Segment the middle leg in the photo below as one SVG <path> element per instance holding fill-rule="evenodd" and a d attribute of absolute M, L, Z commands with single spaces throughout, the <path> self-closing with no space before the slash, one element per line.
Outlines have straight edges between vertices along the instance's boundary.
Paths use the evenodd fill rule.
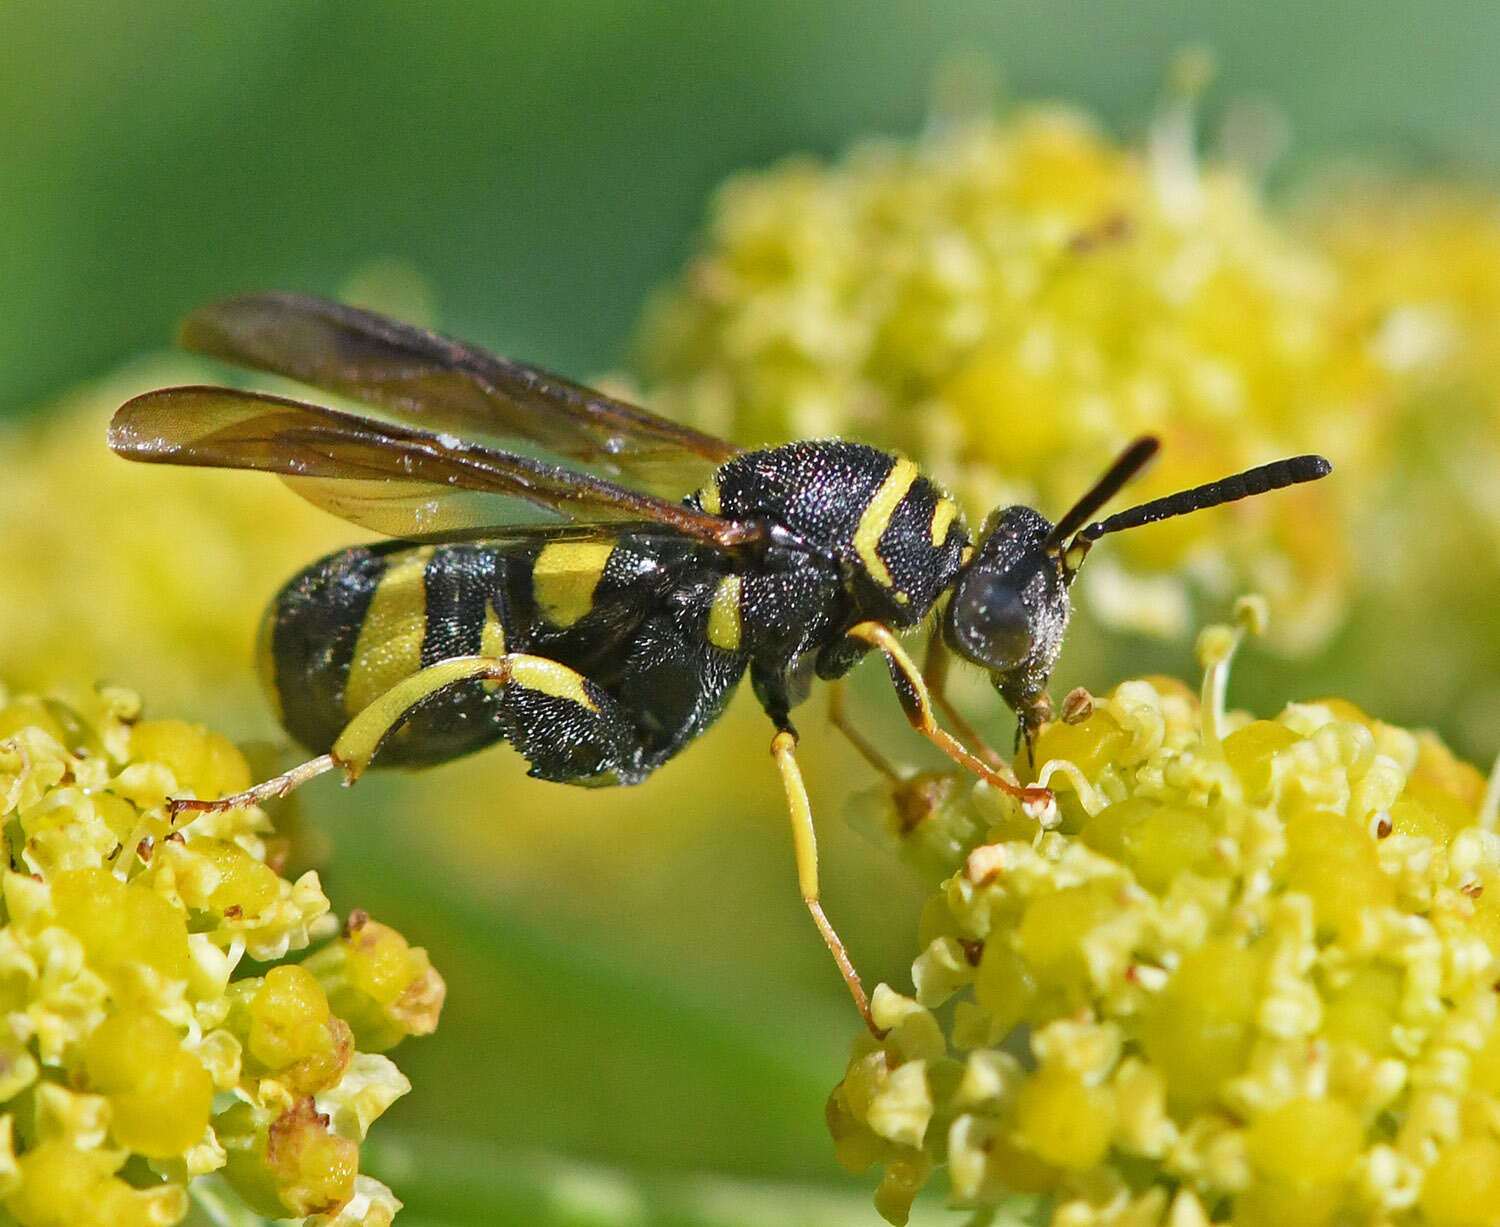
<path fill-rule="evenodd" d="M 799 885 L 803 900 L 843 977 L 857 1008 L 870 1031 L 879 1038 L 884 1034 L 875 1024 L 863 985 L 844 944 L 824 912 L 820 900 L 818 857 L 814 824 L 803 778 L 795 755 L 796 735 L 783 728 L 773 737 L 771 751 L 781 777 L 791 821 Z"/>

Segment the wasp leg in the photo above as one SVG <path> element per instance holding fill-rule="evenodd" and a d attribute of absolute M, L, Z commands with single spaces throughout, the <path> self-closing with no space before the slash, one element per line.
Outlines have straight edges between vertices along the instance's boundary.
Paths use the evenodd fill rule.
<path fill-rule="evenodd" d="M 860 978 L 841 939 L 825 915 L 820 902 L 816 835 L 804 782 L 795 756 L 796 736 L 784 728 L 773 737 L 771 751 L 781 776 L 791 821 L 799 884 L 803 900 L 838 967 L 859 1011 L 870 1031 L 878 1037 L 885 1034 L 875 1025 Z"/>
<path fill-rule="evenodd" d="M 175 824 L 180 814 L 217 812 L 259 805 L 265 801 L 283 797 L 305 782 L 332 769 L 338 765 L 332 755 L 326 754 L 301 764 L 238 794 L 214 800 L 202 800 L 194 798 L 174 798 L 168 800 L 167 805 L 170 821 Z"/>
<path fill-rule="evenodd" d="M 830 723 L 844 735 L 868 764 L 893 783 L 899 785 L 903 782 L 903 776 L 852 721 L 847 712 L 845 704 L 845 683 L 842 678 L 829 683 L 829 700 L 828 715 Z"/>
<path fill-rule="evenodd" d="M 344 772 L 346 783 L 353 784 L 368 767 L 382 745 L 421 705 L 449 687 L 468 682 L 489 683 L 506 689 L 509 709 L 503 707 L 498 717 L 506 729 L 507 739 L 532 763 L 532 775 L 579 782 L 630 775 L 633 744 L 627 726 L 613 719 L 615 704 L 575 670 L 548 658 L 518 652 L 493 657 L 471 656 L 445 659 L 407 676 L 367 705 L 347 724 L 328 753 L 239 794 L 212 801 L 181 798 L 168 802 L 173 819 L 182 812 L 206 812 L 239 808 L 284 795 L 307 780 L 338 766 Z M 550 734 L 544 735 L 533 728 L 544 713 Z"/>
<path fill-rule="evenodd" d="M 508 658 L 464 657 L 442 661 L 414 673 L 386 691 L 358 713 L 342 731 L 330 752 L 240 793 L 210 801 L 187 798 L 174 798 L 167 803 L 173 821 L 183 812 L 216 812 L 250 806 L 285 795 L 305 782 L 335 767 L 343 768 L 347 783 L 353 783 L 369 764 L 384 739 L 422 702 L 457 682 L 474 679 L 503 681 L 509 677 Z"/>
<path fill-rule="evenodd" d="M 847 633 L 849 637 L 861 640 L 882 651 L 886 658 L 894 688 L 909 723 L 953 760 L 1003 792 L 1031 805 L 1049 805 L 1053 799 L 1050 790 L 1037 786 L 1022 786 L 1013 779 L 1008 779 L 968 750 L 956 739 L 940 727 L 934 719 L 932 698 L 922 676 L 893 632 L 879 622 L 867 621 L 855 625 Z"/>
<path fill-rule="evenodd" d="M 959 738 L 967 745 L 976 748 L 977 756 L 996 769 L 1002 768 L 1004 759 L 994 750 L 946 696 L 946 686 L 951 655 L 943 638 L 942 626 L 940 622 L 933 627 L 922 671 L 934 704 L 957 731 Z"/>

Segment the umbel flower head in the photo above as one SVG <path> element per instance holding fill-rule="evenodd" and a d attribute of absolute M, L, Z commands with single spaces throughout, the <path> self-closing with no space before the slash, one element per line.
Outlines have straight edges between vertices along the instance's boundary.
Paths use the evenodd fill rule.
<path fill-rule="evenodd" d="M 1336 272 L 1324 256 L 1269 215 L 1249 174 L 1230 166 L 1199 166 L 1186 99 L 1169 102 L 1144 148 L 1121 147 L 1075 111 L 1033 108 L 1001 123 L 983 118 L 946 127 L 915 143 L 865 143 L 831 167 L 800 159 L 733 178 L 717 193 L 703 249 L 646 320 L 642 369 L 654 406 L 748 444 L 843 434 L 904 451 L 945 479 L 971 510 L 1020 501 L 1056 516 L 1101 472 L 1124 439 L 1151 432 L 1164 439 L 1162 458 L 1139 492 L 1150 498 L 1287 454 L 1323 451 L 1354 473 L 1386 406 L 1375 365 L 1343 325 Z M 1187 630 L 1193 587 L 1232 593 L 1248 583 L 1271 596 L 1284 646 L 1317 644 L 1341 621 L 1347 579 L 1343 511 L 1332 486 L 1141 531 L 1094 563 L 1085 599 L 1108 621 L 1169 634 Z"/>
<path fill-rule="evenodd" d="M 938 794 L 924 848 L 952 847 L 959 863 L 926 906 L 911 998 L 880 985 L 871 1004 L 886 1037 L 860 1036 L 827 1112 L 839 1159 L 852 1170 L 885 1164 L 876 1205 L 897 1224 L 935 1167 L 946 1164 L 953 1203 L 991 1207 L 1027 1193 L 1043 1200 L 1040 1221 L 1063 1225 L 1301 1227 L 1366 1224 L 1480 1227 L 1500 1215 L 1500 853 L 1495 794 L 1433 737 L 1384 724 L 1340 700 L 1290 704 L 1272 720 L 1223 710 L 1224 684 L 1237 632 L 1220 626 L 1199 639 L 1207 669 L 1202 698 L 1166 679 L 1131 680 L 1038 735 L 1035 776 L 1056 790 L 1060 822 L 1043 833 L 985 788 Z"/>
<path fill-rule="evenodd" d="M 164 804 L 168 795 L 216 796 L 249 785 L 249 768 L 231 742 L 178 720 L 140 720 L 139 701 L 124 690 L 103 690 L 76 704 L 0 693 L 0 801 L 7 864 L 0 874 L 0 1207 L 19 1227 L 168 1227 L 183 1220 L 195 1195 L 267 1216 L 333 1227 L 388 1224 L 400 1204 L 385 1186 L 359 1172 L 360 1145 L 369 1127 L 410 1085 L 382 1051 L 404 1036 L 432 1030 L 442 1002 L 444 984 L 419 948 L 357 911 L 339 927 L 313 871 L 289 881 L 280 871 L 286 852 L 258 808 L 206 815 L 174 831 Z M 299 963 L 287 958 L 313 943 L 323 943 Z M 264 967 L 262 974 L 244 975 L 247 957 Z"/>

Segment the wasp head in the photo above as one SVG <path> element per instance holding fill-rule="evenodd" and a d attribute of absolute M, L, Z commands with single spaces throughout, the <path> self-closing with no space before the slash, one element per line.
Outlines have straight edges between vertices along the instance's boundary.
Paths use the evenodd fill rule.
<path fill-rule="evenodd" d="M 1054 525 L 1029 507 L 1013 506 L 993 512 L 983 527 L 980 543 L 954 583 L 944 622 L 944 639 L 957 654 L 986 669 L 999 693 L 1020 718 L 1020 733 L 1028 740 L 1049 714 L 1045 685 L 1058 655 L 1070 613 L 1069 587 L 1090 547 L 1102 536 L 1324 477 L 1332 470 L 1327 460 L 1315 455 L 1294 456 L 1139 505 L 1099 521 L 1089 521 L 1152 457 L 1160 445 L 1148 435 L 1130 444 L 1100 480 Z"/>
<path fill-rule="evenodd" d="M 962 657 L 986 669 L 1005 702 L 1025 719 L 1045 690 L 1047 679 L 1059 652 L 1070 613 L 1069 585 L 1072 576 L 1058 552 L 1047 548 L 1054 526 L 1036 511 L 1021 505 L 994 511 L 984 525 L 977 548 L 955 583 L 945 616 L 944 635 L 949 646 Z"/>

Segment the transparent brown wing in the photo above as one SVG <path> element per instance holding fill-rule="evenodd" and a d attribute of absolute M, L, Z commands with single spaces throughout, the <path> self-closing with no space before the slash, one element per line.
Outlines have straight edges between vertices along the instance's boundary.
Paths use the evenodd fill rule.
<path fill-rule="evenodd" d="M 189 386 L 157 390 L 129 400 L 116 412 L 109 430 L 109 445 L 123 457 L 145 462 L 255 470 L 277 474 L 309 501 L 361 526 L 395 537 L 472 537 L 499 532 L 519 521 L 550 515 L 575 522 L 646 521 L 726 549 L 763 539 L 761 529 L 698 511 L 567 468 L 437 434 L 264 393 L 216 387 Z"/>
<path fill-rule="evenodd" d="M 284 376 L 379 407 L 422 429 L 531 441 L 560 457 L 614 475 L 663 496 L 680 496 L 700 484 L 708 472 L 740 451 L 734 445 L 669 421 L 544 370 L 494 356 L 480 349 L 372 312 L 313 297 L 281 293 L 261 293 L 228 299 L 196 310 L 181 326 L 180 341 L 185 347 L 241 365 Z"/>

